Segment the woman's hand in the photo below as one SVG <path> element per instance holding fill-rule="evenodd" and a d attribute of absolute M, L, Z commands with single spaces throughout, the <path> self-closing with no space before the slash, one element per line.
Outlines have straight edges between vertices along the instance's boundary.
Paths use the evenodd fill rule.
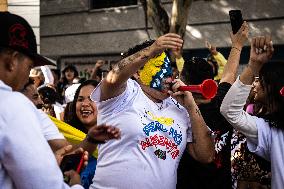
<path fill-rule="evenodd" d="M 244 45 L 244 43 L 248 40 L 249 28 L 248 23 L 245 21 L 244 21 L 241 27 L 236 34 L 233 34 L 231 31 L 230 35 L 232 43 L 232 47 L 234 47 L 240 50 L 241 50 Z"/>
<path fill-rule="evenodd" d="M 68 145 L 56 151 L 54 154 L 57 161 L 58 165 L 60 165 L 62 160 L 65 155 L 70 154 L 84 153 L 84 165 L 86 166 L 88 163 L 88 152 L 83 150 L 83 148 L 78 148 L 74 150 L 72 145 Z"/>
<path fill-rule="evenodd" d="M 119 129 L 115 127 L 104 124 L 100 125 L 99 125 L 91 127 L 88 132 L 88 137 L 90 137 L 99 143 L 103 143 L 107 141 L 107 140 L 114 139 L 120 139 L 121 135 L 120 129 Z"/>
<path fill-rule="evenodd" d="M 80 176 L 76 171 L 72 170 L 68 171 L 67 170 L 64 174 L 65 177 L 68 178 L 68 184 L 69 186 L 73 186 L 73 185 L 77 184 L 81 185 L 81 180 Z"/>
<path fill-rule="evenodd" d="M 273 44 L 270 36 L 259 36 L 261 37 L 256 37 L 252 39 L 251 44 L 250 56 L 249 65 L 256 75 L 258 75 L 258 73 L 261 67 L 270 60 L 274 52 Z"/>
<path fill-rule="evenodd" d="M 212 55 L 217 55 L 218 53 L 216 46 L 212 45 L 209 41 L 205 41 L 205 45 L 208 49 Z"/>

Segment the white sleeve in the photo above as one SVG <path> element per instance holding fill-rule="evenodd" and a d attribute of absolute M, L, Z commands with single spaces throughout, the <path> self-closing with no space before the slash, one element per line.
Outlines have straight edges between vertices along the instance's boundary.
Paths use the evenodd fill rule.
<path fill-rule="evenodd" d="M 70 188 L 73 189 L 84 189 L 81 185 L 77 184 L 75 185 L 74 185 Z"/>
<path fill-rule="evenodd" d="M 275 130 L 275 128 L 272 128 L 270 127 L 268 122 L 261 118 L 256 118 L 255 120 L 257 125 L 258 133 L 258 141 L 256 144 L 255 142 L 250 140 L 251 139 L 247 139 L 247 146 L 250 151 L 269 161 L 271 161 L 270 157 L 271 152 L 271 148 L 272 140 L 277 140 L 277 137 L 274 136 L 280 135 L 282 134 L 277 131 L 272 134 L 273 130 Z"/>
<path fill-rule="evenodd" d="M 91 95 L 91 99 L 96 102 L 98 109 L 100 114 L 105 114 L 103 115 L 110 114 L 114 114 L 118 112 L 123 111 L 126 107 L 130 107 L 132 103 L 133 103 L 135 99 L 142 90 L 137 82 L 131 79 L 128 79 L 127 84 L 127 86 L 124 92 L 118 96 L 112 98 L 104 101 L 100 101 L 100 96 L 101 92 L 100 87 L 101 82 L 92 93 Z"/>
<path fill-rule="evenodd" d="M 40 125 L 42 132 L 44 136 L 47 141 L 57 139 L 64 139 L 64 136 L 59 131 L 57 127 L 48 116 L 48 115 L 41 110 L 38 110 L 39 115 L 40 119 Z"/>
<path fill-rule="evenodd" d="M 48 189 L 58 189 L 71 188 L 64 183 L 62 174 L 59 168 L 55 157 L 43 136 L 40 129 L 40 118 L 38 117 L 38 113 L 34 106 L 26 99 L 22 96 L 18 95 L 15 99 L 10 97 L 1 102 L 1 107 L 6 104 L 5 108 L 1 108 L 0 119 L 0 163 L 4 167 L 5 173 L 5 178 L 6 182 L 0 179 L 1 187 L 5 188 L 5 183 L 12 181 L 16 188 L 27 189 L 35 188 Z"/>
<path fill-rule="evenodd" d="M 243 110 L 245 104 L 251 89 L 251 85 L 246 85 L 241 82 L 238 77 L 237 79 L 231 87 L 223 100 L 220 110 L 221 113 L 234 128 L 242 133 L 256 143 L 257 143 L 257 128 L 254 116 L 252 116 Z"/>
<path fill-rule="evenodd" d="M 46 66 L 41 66 L 41 69 L 43 73 L 45 80 L 45 82 L 43 83 L 48 84 L 52 84 L 53 86 L 54 82 L 54 78 L 51 71 L 49 67 L 45 65 Z"/>

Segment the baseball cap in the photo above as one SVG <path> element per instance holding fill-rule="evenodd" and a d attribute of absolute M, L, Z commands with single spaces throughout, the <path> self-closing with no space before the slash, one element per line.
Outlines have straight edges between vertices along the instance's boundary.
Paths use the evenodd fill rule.
<path fill-rule="evenodd" d="M 0 30 L 0 47 L 7 47 L 20 52 L 30 57 L 34 62 L 34 66 L 50 65 L 54 65 L 54 63 L 53 63 L 46 58 L 42 56 L 37 53 L 37 48 L 36 39 L 33 31 L 31 27 L 27 21 L 23 18 L 17 15 L 7 12 L 0 12 L 0 21 L 1 25 Z"/>

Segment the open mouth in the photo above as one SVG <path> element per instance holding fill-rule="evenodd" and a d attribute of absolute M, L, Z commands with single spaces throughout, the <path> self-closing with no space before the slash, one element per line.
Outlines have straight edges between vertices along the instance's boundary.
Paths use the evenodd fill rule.
<path fill-rule="evenodd" d="M 82 116 L 82 117 L 86 117 L 90 116 L 93 112 L 92 110 L 86 110 L 84 109 L 80 111 Z"/>
<path fill-rule="evenodd" d="M 171 90 L 171 85 L 169 84 L 164 84 L 162 88 L 162 91 L 166 91 L 166 92 L 170 90 Z"/>

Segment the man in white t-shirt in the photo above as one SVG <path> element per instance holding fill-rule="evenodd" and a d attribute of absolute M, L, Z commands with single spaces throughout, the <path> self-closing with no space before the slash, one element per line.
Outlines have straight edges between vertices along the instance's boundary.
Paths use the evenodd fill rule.
<path fill-rule="evenodd" d="M 34 66 L 38 66 L 47 64 L 51 64 L 48 60 L 38 54 L 35 36 L 30 26 L 22 17 L 6 12 L 0 12 L 0 21 L 1 23 L 0 32 L 0 105 L 1 109 L 0 114 L 0 186 L 5 189 L 20 188 L 24 189 L 37 188 L 47 189 L 54 188 L 70 188 L 64 183 L 62 173 L 53 154 L 40 129 L 40 115 L 34 105 L 25 97 L 21 94 L 13 91 L 20 91 L 28 80 L 30 69 Z M 83 188 L 79 185 L 80 181 L 79 175 L 71 171 L 68 176 L 70 176 L 72 188 Z"/>
<path fill-rule="evenodd" d="M 99 146 L 99 153 L 96 171 L 91 188 L 116 188 L 131 189 L 136 188 L 159 189 L 174 189 L 176 186 L 176 173 L 180 158 L 186 148 L 193 157 L 202 162 L 207 163 L 212 161 L 214 156 L 214 146 L 210 131 L 207 127 L 193 98 L 191 93 L 178 91 L 179 87 L 185 85 L 179 80 L 172 81 L 171 76 L 172 76 L 171 63 L 166 49 L 177 49 L 181 48 L 183 41 L 177 34 L 167 34 L 154 41 L 143 43 L 128 51 L 125 58 L 118 63 L 109 73 L 91 95 L 92 100 L 96 101 L 98 108 L 98 123 L 107 123 L 119 128 L 121 131 L 121 140 L 114 140 Z M 134 75 L 136 81 L 129 78 Z"/>
<path fill-rule="evenodd" d="M 39 109 L 38 111 L 40 119 L 40 127 L 42 131 L 42 133 L 53 151 L 54 152 L 63 148 L 69 144 L 68 142 L 60 132 L 54 123 L 48 116 L 46 113 L 41 110 L 41 106 L 43 105 L 43 101 L 41 99 L 34 83 L 32 79 L 29 79 L 29 81 L 24 87 L 21 91 L 34 105 Z M 87 151 L 91 154 L 93 153 L 96 148 L 96 144 L 91 143 L 86 139 L 87 140 L 83 140 L 80 144 L 76 145 L 76 147 L 81 147 Z M 89 136 L 93 138 L 97 137 L 99 135 L 94 136 L 94 131 L 95 133 L 98 129 L 103 127 L 99 126 L 90 129 Z M 110 139 L 110 135 L 104 138 L 106 139 Z M 74 94 L 77 91 L 75 90 Z"/>

